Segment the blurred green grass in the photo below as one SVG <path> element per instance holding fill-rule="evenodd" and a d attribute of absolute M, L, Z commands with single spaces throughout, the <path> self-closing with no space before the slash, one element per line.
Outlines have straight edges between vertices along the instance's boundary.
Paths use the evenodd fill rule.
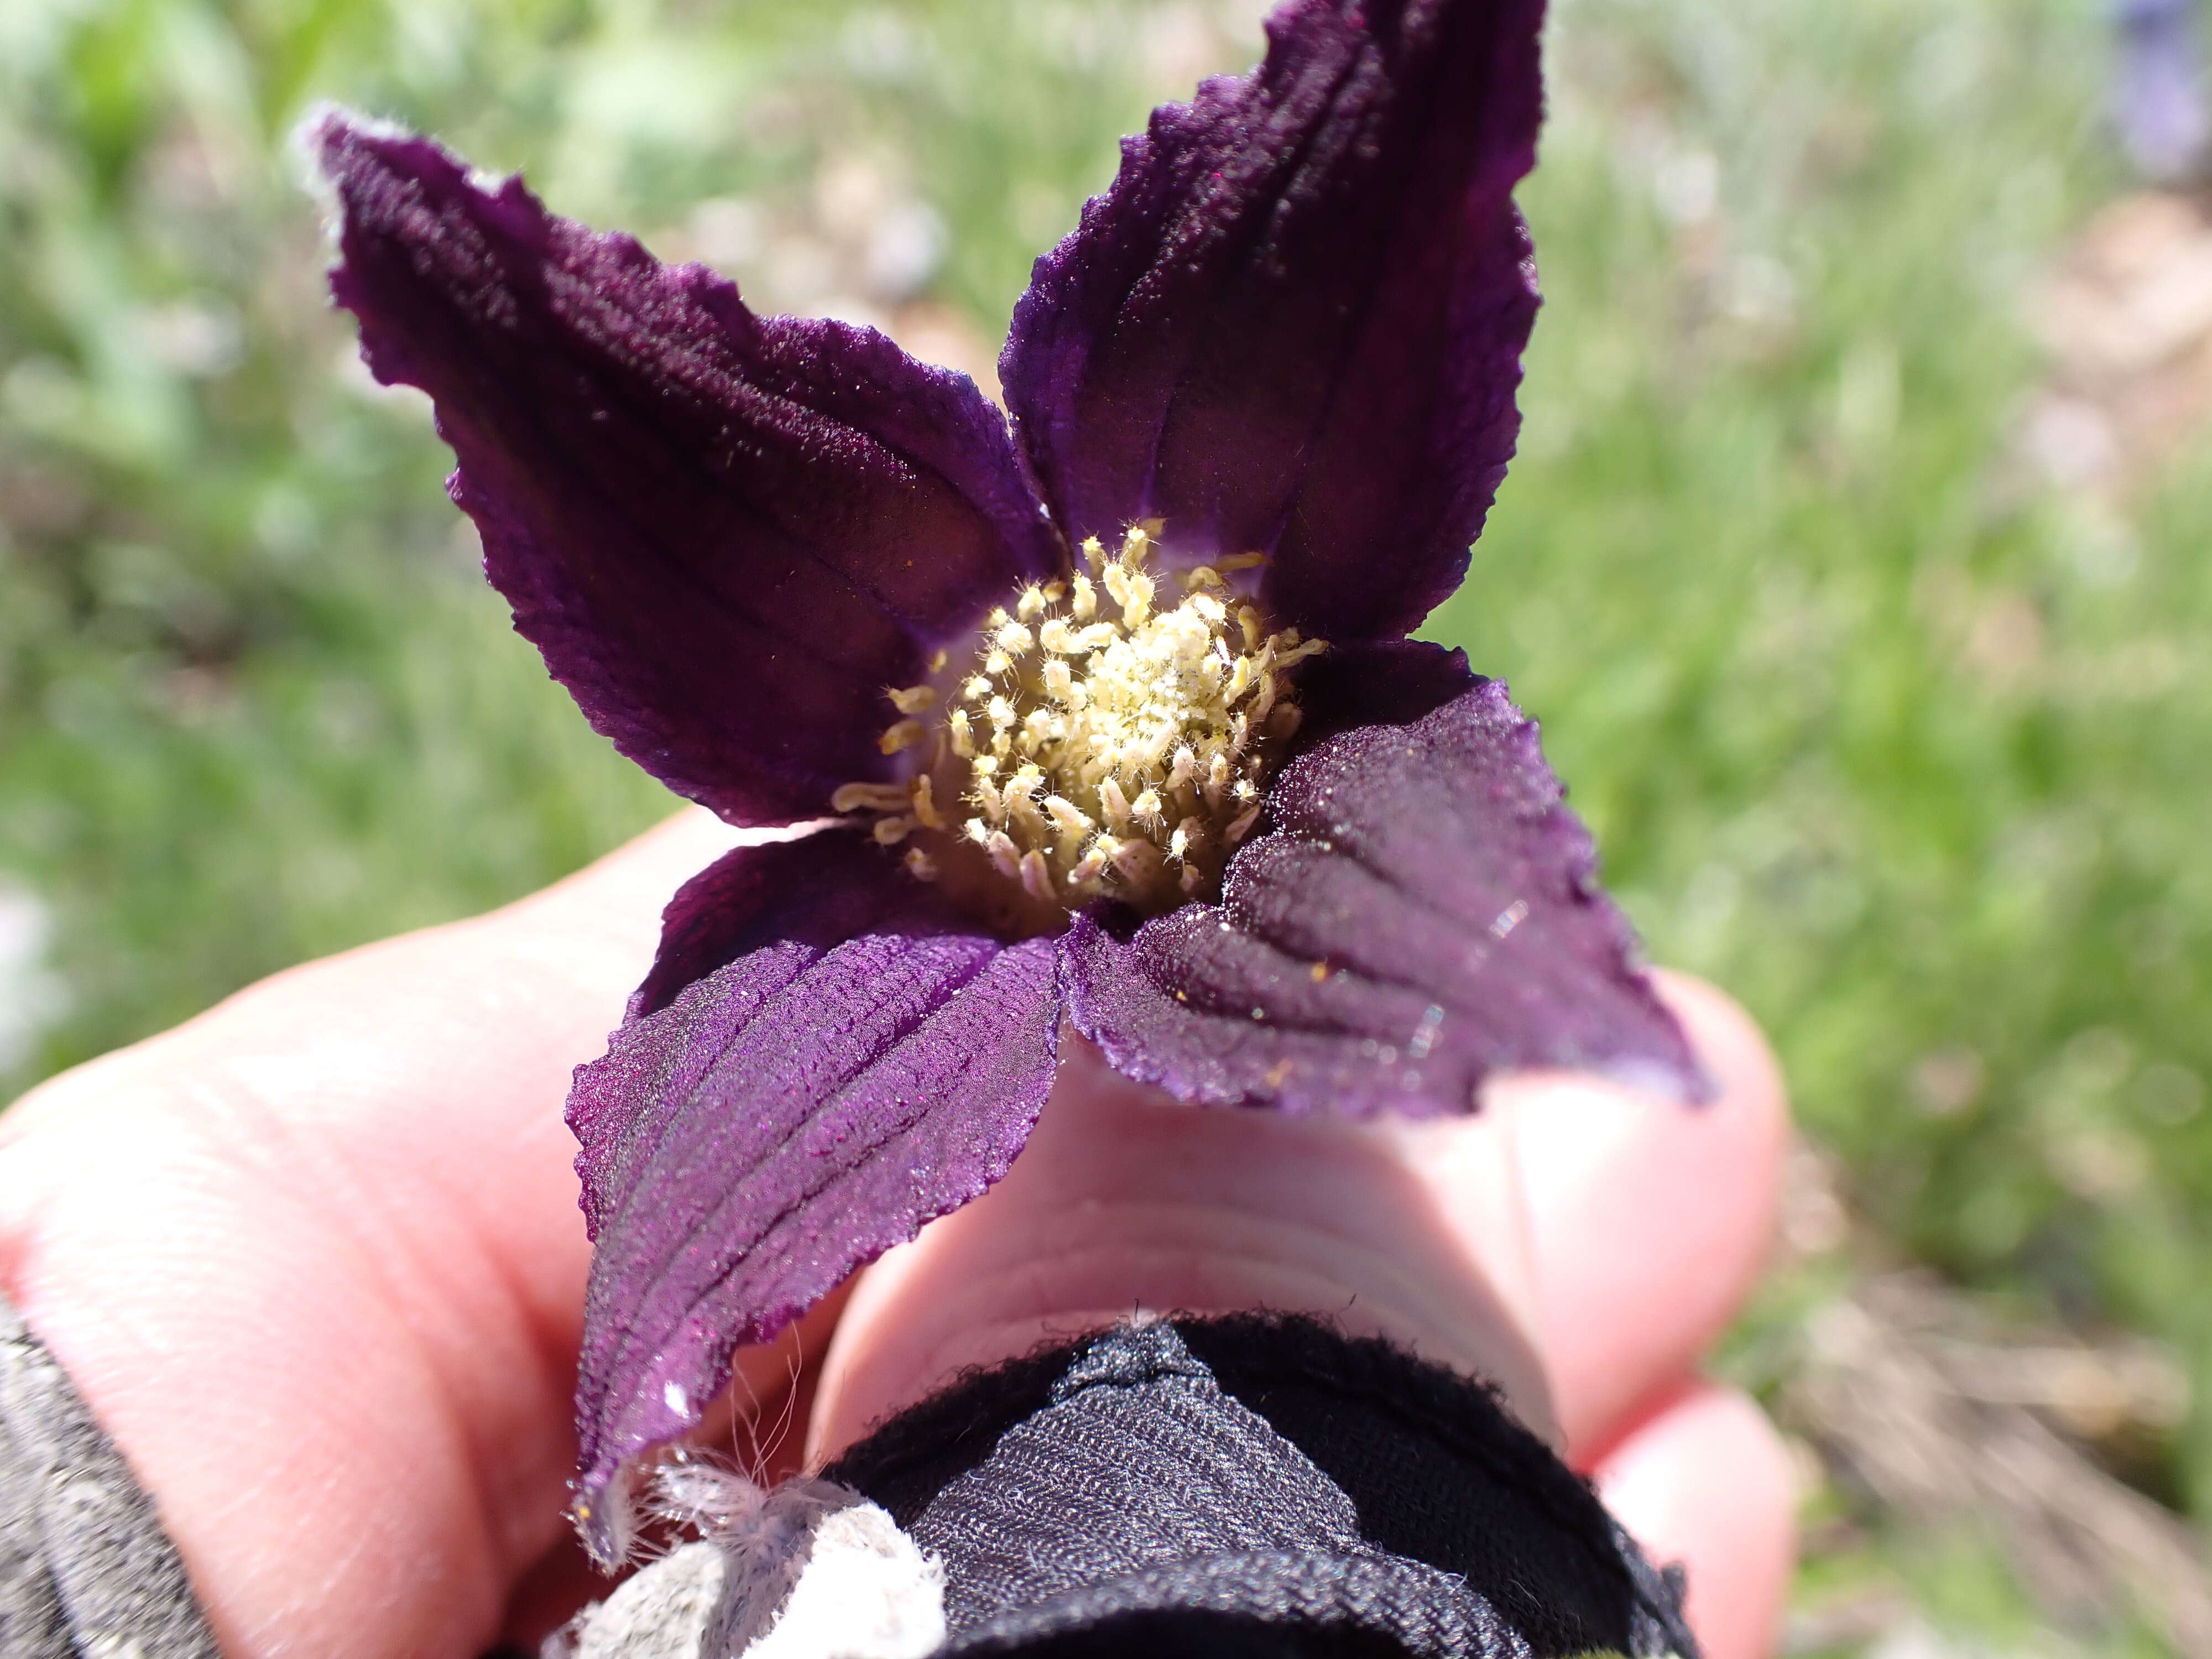
<path fill-rule="evenodd" d="M 1654 955 L 1718 979 L 1774 1033 L 1807 1127 L 1843 1161 L 1847 1195 L 1897 1247 L 2031 1318 L 2161 1337 L 2212 1398 L 2212 1120 L 2203 1111 L 2212 1060 L 2212 568 L 2203 556 L 2212 457 L 2199 438 L 2123 501 L 2060 490 L 2018 461 L 2020 420 L 2044 368 L 2020 319 L 2027 283 L 2121 180 L 2094 117 L 2104 48 L 2093 9 L 2065 0 L 1566 0 L 1553 25 L 1553 118 L 1526 202 L 1548 291 L 1528 368 L 1527 436 L 1464 589 L 1431 623 L 1535 712 Z M 322 297 L 318 224 L 285 141 L 313 100 L 331 97 L 438 132 L 484 167 L 523 168 L 558 210 L 723 259 L 758 296 L 850 307 L 852 177 L 917 228 L 870 303 L 994 340 L 1033 257 L 1112 174 L 1115 137 L 1201 71 L 1249 58 L 1256 9 L 1188 0 L 822 0 L 803 8 L 754 0 L 13 0 L 0 10 L 0 884 L 52 914 L 48 958 L 0 1024 L 0 1073 L 16 1085 L 169 1024 L 285 963 L 503 901 L 568 871 L 666 811 L 667 799 L 591 736 L 475 576 L 422 400 L 370 386 Z M 2212 1514 L 2212 1411 L 2131 1473 L 2192 1515 Z M 1802 1303 L 1786 1283 L 1747 1328 L 1742 1351 Z"/>

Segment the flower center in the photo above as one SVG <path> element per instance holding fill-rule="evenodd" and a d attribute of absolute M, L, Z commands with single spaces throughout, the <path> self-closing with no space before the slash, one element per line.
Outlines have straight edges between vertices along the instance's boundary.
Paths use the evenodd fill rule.
<path fill-rule="evenodd" d="M 1181 573 L 1177 603 L 1160 605 L 1164 578 L 1145 569 L 1155 544 L 1144 526 L 1132 528 L 1110 559 L 1095 537 L 1082 544 L 1086 569 L 1064 582 L 1030 586 L 988 617 L 971 670 L 948 690 L 942 720 L 929 720 L 939 688 L 927 685 L 888 692 L 899 716 L 880 739 L 886 754 L 916 750 L 923 764 L 906 785 L 848 784 L 832 797 L 836 811 L 875 812 L 875 837 L 888 846 L 909 839 L 908 867 L 928 880 L 963 847 L 1038 902 L 1066 907 L 1109 895 L 1153 913 L 1215 890 L 1226 859 L 1257 821 L 1265 779 L 1299 719 L 1284 672 L 1325 647 L 1291 629 L 1267 632 L 1256 608 L 1239 599 L 1225 574 L 1260 564 L 1261 555 L 1239 555 Z"/>

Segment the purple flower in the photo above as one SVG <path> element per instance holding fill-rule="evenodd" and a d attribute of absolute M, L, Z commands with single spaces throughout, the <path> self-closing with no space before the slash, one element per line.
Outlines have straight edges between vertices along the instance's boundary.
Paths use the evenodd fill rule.
<path fill-rule="evenodd" d="M 1514 188 L 1534 158 L 1542 0 L 1290 0 L 1272 19 L 1265 64 L 1158 112 L 1073 234 L 1039 262 L 1001 359 L 1010 421 L 965 378 L 919 363 L 869 329 L 749 312 L 727 281 L 550 216 L 516 179 L 488 188 L 431 143 L 327 117 L 315 135 L 344 214 L 337 298 L 356 313 L 374 372 L 427 390 L 459 461 L 450 490 L 481 528 L 489 577 L 594 726 L 671 787 L 738 823 L 848 823 L 724 858 L 675 896 L 658 958 L 604 1058 L 580 1069 L 569 1106 L 594 1254 L 580 1380 L 577 1521 L 602 1559 L 621 1551 L 625 1470 L 692 1424 L 728 1378 L 733 1346 L 769 1338 L 862 1264 L 1003 1176 L 1046 1099 L 1063 1018 L 1124 1073 L 1190 1101 L 1298 1111 L 1465 1113 L 1502 1068 L 1575 1066 L 1693 1098 L 1703 1083 L 1680 1032 L 1633 964 L 1628 928 L 1595 885 L 1593 848 L 1504 687 L 1405 634 L 1456 586 L 1515 442 L 1520 356 L 1539 301 Z"/>
<path fill-rule="evenodd" d="M 2123 143 L 2138 168 L 2154 179 L 2168 182 L 2185 180 L 2205 161 L 2212 130 L 2197 40 L 2197 0 L 2114 0 L 2113 15 L 2120 35 L 2118 59 L 2111 92 L 2112 112 Z"/>

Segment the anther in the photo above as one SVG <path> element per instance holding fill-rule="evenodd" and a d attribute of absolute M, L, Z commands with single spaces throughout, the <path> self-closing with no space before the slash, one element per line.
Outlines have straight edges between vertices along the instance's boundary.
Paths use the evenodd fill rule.
<path fill-rule="evenodd" d="M 1054 794 L 1047 797 L 1043 804 L 1046 811 L 1064 836 L 1079 840 L 1090 835 L 1096 827 L 1093 820 L 1064 796 Z"/>
<path fill-rule="evenodd" d="M 1117 780 L 1109 775 L 1098 783 L 1097 789 L 1100 803 L 1108 824 L 1117 831 L 1127 829 L 1131 818 L 1131 805 Z"/>
<path fill-rule="evenodd" d="M 1164 526 L 1152 520 L 1128 527 L 1111 551 L 1095 537 L 1082 544 L 1082 568 L 1060 580 L 1027 584 L 988 616 L 953 708 L 934 719 L 939 681 L 885 692 L 901 716 L 880 739 L 887 755 L 927 744 L 905 785 L 868 783 L 836 791 L 836 810 L 878 814 L 872 832 L 888 847 L 918 835 L 951 832 L 949 802 L 963 803 L 957 833 L 1038 902 L 1069 902 L 1073 894 L 1112 893 L 1154 909 L 1209 890 L 1230 851 L 1256 825 L 1269 754 L 1261 744 L 1295 729 L 1298 709 L 1279 673 L 1322 647 L 1289 629 L 1270 634 L 1255 605 L 1241 602 L 1231 574 L 1264 562 L 1252 553 L 1216 558 L 1182 574 L 1179 583 L 1146 569 Z M 936 871 L 941 843 L 909 847 L 915 872 Z"/>
<path fill-rule="evenodd" d="M 944 830 L 947 823 L 933 802 L 933 784 L 931 776 L 925 774 L 915 779 L 911 790 L 911 802 L 913 816 L 922 826 L 933 830 Z"/>
<path fill-rule="evenodd" d="M 908 848 L 904 856 L 905 867 L 916 879 L 925 882 L 934 882 L 939 878 L 939 870 L 937 861 L 920 847 Z"/>
<path fill-rule="evenodd" d="M 896 812 L 906 809 L 908 791 L 902 785 L 855 781 L 841 786 L 831 795 L 832 811 L 842 814 L 861 811 L 881 812 Z"/>
<path fill-rule="evenodd" d="M 1158 848 L 1147 841 L 1132 839 L 1121 842 L 1113 856 L 1113 864 L 1122 874 L 1136 883 L 1143 883 L 1161 863 L 1162 856 Z"/>
<path fill-rule="evenodd" d="M 1036 899 L 1048 902 L 1055 898 L 1049 867 L 1042 854 L 1035 849 L 1024 854 L 1019 862 L 1019 878 L 1024 890 Z"/>
<path fill-rule="evenodd" d="M 1108 592 L 1122 611 L 1122 628 L 1132 631 L 1142 627 L 1149 614 L 1153 589 L 1152 581 L 1126 564 L 1117 564 L 1105 568 L 1102 579 Z"/>

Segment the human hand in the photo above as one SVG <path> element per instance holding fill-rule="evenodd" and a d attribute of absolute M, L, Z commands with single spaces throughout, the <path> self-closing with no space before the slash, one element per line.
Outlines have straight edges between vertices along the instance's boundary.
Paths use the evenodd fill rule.
<path fill-rule="evenodd" d="M 581 1572 L 561 1510 L 574 1445 L 568 1413 L 587 1249 L 559 1108 L 573 1065 L 596 1055 L 651 955 L 659 906 L 678 882 L 731 843 L 733 832 L 696 811 L 514 908 L 284 973 L 180 1029 L 56 1079 L 0 1118 L 0 1280 L 153 1492 L 227 1653 L 467 1656 L 560 1614 Z M 1712 1659 L 1750 1659 L 1766 1644 L 1789 1560 L 1788 1474 L 1774 1435 L 1748 1403 L 1692 1382 L 1692 1366 L 1756 1274 L 1770 1219 L 1784 1121 L 1778 1079 L 1748 1022 L 1712 991 L 1669 980 L 1667 991 L 1723 1090 L 1716 1105 L 1688 1112 L 1582 1079 L 1523 1078 L 1500 1086 L 1475 1120 L 1364 1128 L 1180 1108 L 1146 1097 L 1073 1055 L 1031 1146 L 994 1194 L 936 1224 L 771 1347 L 740 1356 L 738 1395 L 770 1418 L 818 1377 L 811 1449 L 828 1451 L 959 1365 L 1020 1351 L 1042 1334 L 1144 1306 L 1314 1310 L 1499 1378 L 1525 1419 L 1560 1441 L 1656 1558 L 1690 1563 L 1690 1614 Z"/>

